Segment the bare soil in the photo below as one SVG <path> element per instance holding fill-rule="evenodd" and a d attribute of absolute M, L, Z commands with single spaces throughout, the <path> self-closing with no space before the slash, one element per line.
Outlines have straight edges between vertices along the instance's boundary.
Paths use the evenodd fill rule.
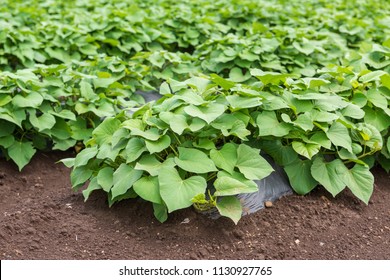
<path fill-rule="evenodd" d="M 270 207 L 251 215 L 245 216 L 236 227 L 230 220 L 223 218 L 213 220 L 190 209 L 172 213 L 167 223 L 161 224 L 154 219 L 151 204 L 138 200 L 124 201 L 108 209 L 104 193 L 96 192 L 85 204 L 81 193 L 72 192 L 69 179 L 69 170 L 61 164 L 55 164 L 60 159 L 74 155 L 68 153 L 39 153 L 33 160 L 20 174 L 13 163 L 0 159 L 0 259 L 7 259 L 390 259 L 390 184 L 389 175 L 379 168 L 374 169 L 375 181 L 375 191 L 368 206 L 357 200 L 349 191 L 345 191 L 334 199 L 320 187 L 307 196 L 293 195 L 281 198 Z"/>

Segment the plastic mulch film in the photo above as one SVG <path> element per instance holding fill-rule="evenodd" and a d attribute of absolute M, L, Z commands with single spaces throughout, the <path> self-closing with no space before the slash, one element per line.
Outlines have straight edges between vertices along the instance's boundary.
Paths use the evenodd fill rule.
<path fill-rule="evenodd" d="M 282 197 L 293 194 L 293 191 L 291 187 L 287 176 L 284 170 L 273 161 L 271 157 L 262 153 L 261 155 L 271 164 L 274 170 L 270 175 L 263 179 L 255 181 L 258 186 L 258 191 L 253 193 L 243 194 L 236 195 L 238 199 L 239 197 L 243 210 L 243 215 L 254 213 L 264 208 L 265 202 L 269 201 L 273 202 Z M 214 219 L 221 217 L 217 209 L 214 208 L 204 213 Z"/>

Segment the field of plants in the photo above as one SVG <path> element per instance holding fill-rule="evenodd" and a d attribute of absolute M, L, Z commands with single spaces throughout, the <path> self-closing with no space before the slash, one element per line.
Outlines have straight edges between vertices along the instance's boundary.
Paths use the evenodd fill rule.
<path fill-rule="evenodd" d="M 388 174 L 390 167 L 390 2 L 385 0 L 288 1 L 280 0 L 200 1 L 160 0 L 71 0 L 65 1 L 47 0 L 7 1 L 0 6 L 0 146 L 2 156 L 16 164 L 21 171 L 39 151 L 76 149 L 78 155 L 60 160 L 65 166 L 72 169 L 69 180 L 74 190 L 81 189 L 86 201 L 96 189 L 105 192 L 110 206 L 119 201 L 138 197 L 153 204 L 154 216 L 161 222 L 168 220 L 168 213 L 193 206 L 200 212 L 216 207 L 220 214 L 238 222 L 243 210 L 236 194 L 257 192 L 256 181 L 266 177 L 274 170 L 259 152 L 266 153 L 285 170 L 294 191 L 299 194 L 308 194 L 320 184 L 334 197 L 347 188 L 358 199 L 368 204 L 374 189 L 374 177 L 369 169 L 379 164 Z M 161 96 L 157 101 L 145 102 L 145 96 L 157 93 Z"/>

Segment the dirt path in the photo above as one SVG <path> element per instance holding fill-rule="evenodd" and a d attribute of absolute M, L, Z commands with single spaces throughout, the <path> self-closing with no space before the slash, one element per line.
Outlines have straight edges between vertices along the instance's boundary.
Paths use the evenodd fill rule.
<path fill-rule="evenodd" d="M 54 164 L 58 159 L 72 155 L 61 153 L 40 153 L 21 174 L 12 163 L 0 158 L 0 259 L 390 259 L 390 176 L 380 169 L 374 170 L 376 180 L 374 193 L 370 203 L 367 207 L 346 191 L 334 199 L 327 193 L 319 188 L 309 195 L 303 197 L 294 195 L 282 198 L 269 208 L 243 218 L 236 227 L 227 219 L 212 220 L 189 209 L 172 214 L 166 223 L 161 224 L 154 219 L 151 204 L 139 201 L 135 203 L 123 202 L 109 209 L 103 193 L 95 193 L 86 204 L 81 194 L 72 192 L 69 180 L 69 170 L 61 164 Z"/>

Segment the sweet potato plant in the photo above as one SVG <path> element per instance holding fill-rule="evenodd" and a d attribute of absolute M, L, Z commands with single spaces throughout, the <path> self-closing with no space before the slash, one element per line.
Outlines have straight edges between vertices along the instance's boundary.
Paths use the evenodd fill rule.
<path fill-rule="evenodd" d="M 68 1 L 50 0 L 6 1 L 0 7 L 0 154 L 16 163 L 20 170 L 27 165 L 37 150 L 66 150 L 73 147 L 86 147 L 73 159 L 63 159 L 64 164 L 72 168 L 71 183 L 75 190 L 82 189 L 87 200 L 92 191 L 101 189 L 107 193 L 109 206 L 122 199 L 140 197 L 152 203 L 157 218 L 161 221 L 167 220 L 167 213 L 193 205 L 201 211 L 216 207 L 221 214 L 237 222 L 243 213 L 236 194 L 257 192 L 256 180 L 267 177 L 273 170 L 261 155 L 266 153 L 285 170 L 293 188 L 298 194 L 305 194 L 321 184 L 334 196 L 348 187 L 356 197 L 367 203 L 373 191 L 372 166 L 379 165 L 390 172 L 389 108 L 390 88 L 390 2 L 385 0 L 349 1 L 345 0 L 263 1 L 254 0 L 232 1 L 110 0 Z M 162 96 L 160 100 L 146 104 L 138 91 L 156 91 Z"/>

